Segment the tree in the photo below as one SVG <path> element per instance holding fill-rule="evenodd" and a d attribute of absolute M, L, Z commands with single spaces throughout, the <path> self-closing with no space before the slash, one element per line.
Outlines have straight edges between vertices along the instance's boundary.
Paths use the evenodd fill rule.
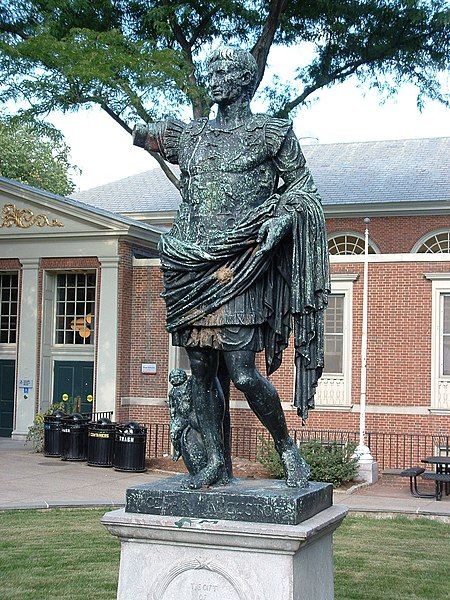
<path fill-rule="evenodd" d="M 287 116 L 320 89 L 342 81 L 352 75 L 387 94 L 394 93 L 402 82 L 412 82 L 417 86 L 419 107 L 427 97 L 449 104 L 449 98 L 442 91 L 437 74 L 449 67 L 450 29 L 450 11 L 446 0 L 196 0 L 184 2 L 169 0 L 0 0 L 4 7 L 0 12 L 0 73 L 3 84 L 0 90 L 0 100 L 27 102 L 28 106 L 20 111 L 22 115 L 43 117 L 52 110 L 75 110 L 83 105 L 97 104 L 129 133 L 136 120 L 150 122 L 181 111 L 189 105 L 195 118 L 208 114 L 210 103 L 205 89 L 204 64 L 206 52 L 212 45 L 236 43 L 251 50 L 258 64 L 258 83 L 262 82 L 272 44 L 292 45 L 307 41 L 315 53 L 309 64 L 303 66 L 297 52 L 289 56 L 298 61 L 295 80 L 283 85 L 275 78 L 261 90 L 270 103 L 269 110 L 280 116 Z M 152 154 L 175 184 L 177 180 L 159 155 Z"/>
<path fill-rule="evenodd" d="M 76 188 L 70 177 L 70 172 L 76 169 L 69 162 L 69 149 L 59 132 L 49 127 L 43 127 L 36 123 L 25 123 L 8 120 L 3 118 L 0 122 L 0 175 L 4 177 L 17 180 L 30 185 L 38 187 L 59 195 L 68 195 Z"/>

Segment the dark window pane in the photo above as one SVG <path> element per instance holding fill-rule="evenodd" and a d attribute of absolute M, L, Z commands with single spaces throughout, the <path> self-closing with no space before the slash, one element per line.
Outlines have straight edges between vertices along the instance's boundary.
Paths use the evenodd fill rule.
<path fill-rule="evenodd" d="M 87 285 L 93 287 L 95 287 L 96 283 L 96 274 L 94 273 L 92 274 L 88 274 L 87 277 Z"/>
<path fill-rule="evenodd" d="M 13 330 L 10 332 L 10 336 L 9 343 L 16 343 L 16 332 L 17 331 Z"/>
<path fill-rule="evenodd" d="M 75 288 L 67 288 L 67 301 L 74 301 L 75 299 Z"/>
<path fill-rule="evenodd" d="M 446 334 L 450 334 L 450 295 L 445 295 L 443 298 L 443 333 Z"/>
<path fill-rule="evenodd" d="M 86 275 L 82 274 L 79 274 L 75 277 L 77 277 L 77 286 L 80 287 L 84 287 L 86 284 Z"/>
<path fill-rule="evenodd" d="M 11 302 L 11 309 L 10 313 L 12 316 L 16 316 L 17 314 L 17 302 Z"/>
<path fill-rule="evenodd" d="M 64 342 L 64 331 L 58 330 L 56 333 L 56 343 L 59 344 L 63 344 Z"/>
<path fill-rule="evenodd" d="M 86 296 L 87 301 L 94 301 L 95 299 L 95 288 L 87 288 L 87 298 Z"/>
<path fill-rule="evenodd" d="M 84 287 L 80 288 L 77 288 L 77 291 L 76 298 L 78 301 L 83 300 L 84 302 L 86 292 Z"/>
<path fill-rule="evenodd" d="M 65 287 L 66 285 L 66 275 L 64 274 L 58 274 L 57 277 L 57 286 L 60 287 Z"/>
<path fill-rule="evenodd" d="M 75 305 L 73 302 L 69 302 L 68 304 L 67 302 L 66 314 L 70 316 L 74 316 L 75 314 Z"/>
<path fill-rule="evenodd" d="M 65 277 L 67 277 L 67 281 L 66 285 L 70 287 L 74 287 L 76 282 L 76 276 L 71 274 L 70 274 Z"/>
<path fill-rule="evenodd" d="M 334 336 L 326 335 L 325 338 L 325 359 L 324 372 L 326 373 L 343 374 L 343 336 L 339 335 Z"/>
<path fill-rule="evenodd" d="M 8 335 L 8 331 L 0 330 L 0 343 L 9 343 Z"/>
<path fill-rule="evenodd" d="M 2 302 L 1 305 L 1 315 L 9 315 L 10 313 L 10 306 L 8 302 Z"/>
<path fill-rule="evenodd" d="M 74 342 L 74 333 L 72 330 L 68 330 L 67 332 L 66 330 L 66 338 L 65 343 L 68 344 L 73 344 Z"/>
<path fill-rule="evenodd" d="M 442 374 L 446 376 L 450 375 L 450 335 L 445 335 L 443 341 L 443 372 Z"/>

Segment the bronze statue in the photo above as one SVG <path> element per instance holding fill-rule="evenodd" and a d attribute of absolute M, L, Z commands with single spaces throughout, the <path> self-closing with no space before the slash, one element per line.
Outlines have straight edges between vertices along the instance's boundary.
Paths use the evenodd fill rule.
<path fill-rule="evenodd" d="M 320 199 L 290 121 L 250 112 L 250 101 L 255 91 L 256 63 L 251 54 L 241 50 L 226 49 L 217 51 L 209 59 L 209 86 L 212 99 L 218 106 L 216 119 L 201 118 L 187 124 L 174 120 L 135 128 L 134 144 L 159 152 L 167 161 L 180 165 L 182 202 L 170 232 L 160 238 L 160 256 L 164 276 L 168 331 L 172 333 L 172 344 L 186 347 L 191 365 L 191 389 L 193 405 L 207 454 L 207 465 L 189 478 L 188 486 L 194 488 L 228 482 L 231 475 L 228 402 L 230 380 L 245 396 L 251 408 L 271 434 L 285 469 L 287 486 L 307 486 L 309 468 L 289 434 L 277 390 L 255 367 L 255 354 L 265 349 L 266 369 L 269 375 L 279 367 L 293 326 L 295 347 L 296 379 L 294 403 L 303 420 L 314 405 L 314 392 L 323 367 L 323 315 L 329 289 L 328 255 L 324 218 Z"/>

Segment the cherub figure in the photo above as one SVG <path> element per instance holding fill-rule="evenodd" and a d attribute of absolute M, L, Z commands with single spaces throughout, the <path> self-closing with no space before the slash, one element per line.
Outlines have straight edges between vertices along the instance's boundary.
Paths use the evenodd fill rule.
<path fill-rule="evenodd" d="M 169 375 L 169 382 L 173 386 L 168 395 L 170 416 L 170 435 L 173 448 L 172 460 L 177 461 L 181 456 L 191 476 L 195 475 L 206 466 L 207 458 L 202 438 L 193 406 L 191 395 L 191 381 L 184 370 L 176 368 L 172 370 Z"/>

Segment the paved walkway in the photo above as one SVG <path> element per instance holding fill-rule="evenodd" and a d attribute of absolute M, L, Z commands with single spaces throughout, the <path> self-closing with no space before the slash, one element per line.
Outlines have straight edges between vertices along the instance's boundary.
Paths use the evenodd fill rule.
<path fill-rule="evenodd" d="M 110 468 L 87 467 L 86 463 L 60 461 L 58 458 L 49 458 L 30 452 L 30 447 L 21 442 L 5 438 L 0 438 L 0 509 L 25 508 L 44 508 L 62 506 L 123 506 L 126 489 L 131 486 L 168 476 L 166 474 L 151 472 L 134 474 L 117 472 Z M 415 499 L 409 494 L 408 479 L 402 487 L 378 484 L 362 488 L 352 492 L 334 492 L 334 503 L 348 506 L 351 512 L 372 513 L 378 516 L 385 516 L 398 513 L 404 514 L 430 516 L 450 522 L 450 495 L 437 503 L 434 499 Z"/>

